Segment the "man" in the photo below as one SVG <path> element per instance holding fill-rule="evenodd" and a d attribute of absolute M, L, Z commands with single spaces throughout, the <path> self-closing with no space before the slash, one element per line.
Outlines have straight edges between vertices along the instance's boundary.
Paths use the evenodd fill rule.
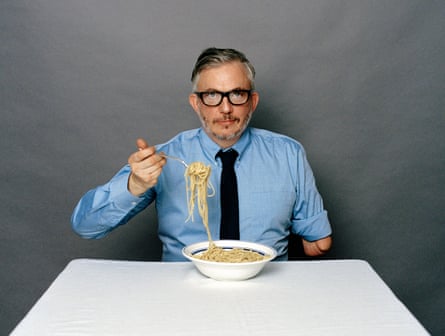
<path fill-rule="evenodd" d="M 87 238 L 100 238 L 118 226 L 126 223 L 155 200 L 158 217 L 159 236 L 163 244 L 163 261 L 185 260 L 180 249 L 189 244 L 207 240 L 206 232 L 199 215 L 194 215 L 194 221 L 187 221 L 188 214 L 184 166 L 173 160 L 166 160 L 162 152 L 183 159 L 186 163 L 201 162 L 211 167 L 210 181 L 216 190 L 214 197 L 208 197 L 209 227 L 214 240 L 220 239 L 221 208 L 219 191 L 222 166 L 219 151 L 235 150 L 237 154 L 235 164 L 237 191 L 234 197 L 238 199 L 237 205 L 238 235 L 241 240 L 253 241 L 274 247 L 278 252 L 277 260 L 287 260 L 288 234 L 293 233 L 301 236 L 305 253 L 310 256 L 322 255 L 331 247 L 331 228 L 303 148 L 298 142 L 286 136 L 264 130 L 247 127 L 259 101 L 259 95 L 254 86 L 255 69 L 242 52 L 231 49 L 208 48 L 199 56 L 192 74 L 193 92 L 189 97 L 190 104 L 201 120 L 202 128 L 182 132 L 165 144 L 150 147 L 142 138 L 137 140 L 138 150 L 129 156 L 128 163 L 109 182 L 86 193 L 75 208 L 72 218 L 73 229 L 81 236 Z"/>

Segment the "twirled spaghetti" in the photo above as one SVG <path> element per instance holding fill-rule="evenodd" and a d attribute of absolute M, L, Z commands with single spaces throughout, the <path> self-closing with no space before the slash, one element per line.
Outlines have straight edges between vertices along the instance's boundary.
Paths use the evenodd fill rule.
<path fill-rule="evenodd" d="M 196 204 L 198 207 L 198 212 L 201 217 L 208 236 L 209 246 L 207 250 L 201 254 L 194 256 L 196 257 L 205 260 L 220 262 L 229 262 L 236 263 L 258 261 L 269 257 L 254 251 L 238 248 L 226 249 L 216 246 L 212 239 L 208 223 L 208 211 L 207 196 L 214 196 L 215 191 L 213 186 L 209 181 L 211 170 L 210 166 L 206 166 L 201 162 L 192 162 L 187 168 L 184 175 L 186 180 L 186 185 L 189 219 L 193 220 L 193 213 Z M 208 195 L 207 190 L 209 187 L 212 192 Z"/>
<path fill-rule="evenodd" d="M 197 203 L 199 213 L 207 232 L 209 242 L 213 242 L 211 236 L 208 224 L 207 187 L 211 188 L 211 194 L 208 196 L 213 196 L 215 192 L 213 185 L 209 182 L 209 178 L 211 170 L 210 166 L 207 166 L 200 162 L 192 162 L 187 168 L 185 172 L 186 185 L 188 208 L 188 213 L 189 215 L 187 220 L 192 219 L 193 221 L 193 215 L 195 203 Z"/>

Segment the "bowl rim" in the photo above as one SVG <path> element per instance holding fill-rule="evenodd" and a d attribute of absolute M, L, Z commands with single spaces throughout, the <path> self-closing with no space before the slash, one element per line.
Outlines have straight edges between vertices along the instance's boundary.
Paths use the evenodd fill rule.
<path fill-rule="evenodd" d="M 198 242 L 185 246 L 182 250 L 182 254 L 188 259 L 194 262 L 198 262 L 203 264 L 220 265 L 236 267 L 252 265 L 265 263 L 271 261 L 277 257 L 277 251 L 272 247 L 268 246 L 264 244 L 254 242 L 239 240 L 215 240 L 212 242 L 219 247 L 234 248 L 234 247 L 245 248 L 257 252 L 261 254 L 266 254 L 270 256 L 270 258 L 255 261 L 235 263 L 231 262 L 219 262 L 207 260 L 203 260 L 195 257 L 194 254 L 207 250 L 209 245 L 209 241 L 204 241 Z"/>

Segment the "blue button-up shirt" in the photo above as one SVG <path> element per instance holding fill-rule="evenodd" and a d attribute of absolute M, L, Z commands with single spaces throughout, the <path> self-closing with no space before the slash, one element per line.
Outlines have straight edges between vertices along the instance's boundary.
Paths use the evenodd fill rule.
<path fill-rule="evenodd" d="M 278 251 L 278 260 L 287 258 L 288 237 L 290 232 L 297 234 L 310 241 L 321 239 L 331 234 L 331 229 L 321 197 L 316 188 L 314 177 L 301 144 L 289 137 L 268 131 L 254 128 L 248 128 L 233 147 L 239 154 L 235 164 L 235 169 L 237 176 L 239 204 L 240 239 L 264 244 L 273 247 Z M 194 220 L 187 220 L 188 214 L 186 188 L 184 175 L 185 167 L 177 161 L 169 160 L 163 169 L 156 186 L 150 189 L 143 196 L 135 197 L 126 189 L 131 167 L 126 165 L 106 184 L 86 193 L 75 208 L 72 218 L 73 229 L 84 238 L 101 238 L 116 227 L 126 223 L 155 200 L 158 218 L 159 236 L 163 244 L 163 260 L 170 261 L 185 260 L 181 252 L 182 248 L 189 244 L 208 240 L 201 218 L 195 208 Z M 221 148 L 207 136 L 205 132 L 200 128 L 180 133 L 168 142 L 157 146 L 157 150 L 182 158 L 189 163 L 199 161 L 211 167 L 210 181 L 216 191 L 214 196 L 208 198 L 209 226 L 213 240 L 219 239 L 220 216 L 220 201 L 219 190 L 222 162 L 215 156 Z"/>

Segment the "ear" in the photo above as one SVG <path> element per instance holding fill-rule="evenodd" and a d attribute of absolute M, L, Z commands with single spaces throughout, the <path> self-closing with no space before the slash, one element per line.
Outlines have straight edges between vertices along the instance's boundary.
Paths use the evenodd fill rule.
<path fill-rule="evenodd" d="M 251 100 L 252 112 L 254 112 L 259 102 L 259 96 L 258 92 L 254 91 L 255 92 L 252 92 L 251 96 Z"/>
<path fill-rule="evenodd" d="M 195 94 L 193 93 L 189 95 L 189 102 L 191 106 L 194 110 L 195 112 L 199 114 L 199 97 Z"/>

